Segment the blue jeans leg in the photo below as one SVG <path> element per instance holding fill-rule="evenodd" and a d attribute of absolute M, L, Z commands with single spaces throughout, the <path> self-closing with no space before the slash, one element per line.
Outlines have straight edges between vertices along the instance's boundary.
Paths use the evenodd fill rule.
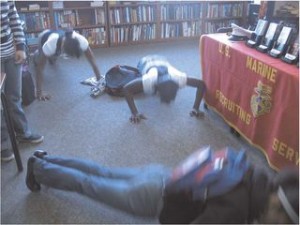
<path fill-rule="evenodd" d="M 86 168 L 82 171 L 71 167 L 67 167 L 57 164 L 52 163 L 46 160 L 36 159 L 34 166 L 34 172 L 37 182 L 50 187 L 68 191 L 73 191 L 79 193 L 106 204 L 114 208 L 130 213 L 134 215 L 152 217 L 157 216 L 161 209 L 162 203 L 163 182 L 166 176 L 168 176 L 168 169 L 159 165 L 151 165 L 140 168 L 123 168 L 121 173 L 121 169 L 111 169 L 100 166 L 97 168 L 93 167 L 97 164 L 93 165 L 92 173 L 85 171 L 89 166 L 90 161 L 80 160 L 76 161 L 77 164 L 84 164 L 79 166 L 82 168 Z M 58 156 L 56 160 L 57 162 L 59 160 Z M 61 162 L 65 160 L 63 158 Z"/>
<path fill-rule="evenodd" d="M 1 60 L 1 71 L 6 72 L 6 78 L 4 86 L 4 90 L 7 100 L 8 106 L 8 110 L 11 116 L 16 134 L 19 136 L 27 137 L 31 135 L 31 133 L 28 126 L 28 122 L 22 107 L 22 79 L 21 64 L 15 64 L 14 58 L 8 58 L 10 59 Z M 3 122 L 3 118 L 1 118 L 1 122 Z"/>

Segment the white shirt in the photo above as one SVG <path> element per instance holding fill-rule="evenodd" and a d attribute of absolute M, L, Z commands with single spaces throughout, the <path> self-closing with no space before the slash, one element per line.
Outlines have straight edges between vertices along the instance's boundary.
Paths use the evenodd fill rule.
<path fill-rule="evenodd" d="M 158 73 L 157 68 L 153 67 L 152 68 L 146 74 L 142 76 L 142 81 L 144 93 L 149 94 L 153 94 L 155 91 L 155 87 L 157 83 L 158 77 Z M 187 75 L 173 67 L 173 66 L 169 64 L 167 65 L 168 71 L 168 73 L 173 81 L 174 81 L 178 84 L 179 88 L 186 86 L 187 80 Z"/>
<path fill-rule="evenodd" d="M 57 42 L 59 38 L 59 34 L 57 33 L 51 33 L 47 40 L 42 47 L 43 53 L 47 56 L 53 56 L 56 52 L 56 50 Z M 74 31 L 73 30 L 72 37 L 78 40 L 79 42 L 80 47 L 83 52 L 87 50 L 89 46 L 89 44 L 86 38 L 80 34 Z"/>

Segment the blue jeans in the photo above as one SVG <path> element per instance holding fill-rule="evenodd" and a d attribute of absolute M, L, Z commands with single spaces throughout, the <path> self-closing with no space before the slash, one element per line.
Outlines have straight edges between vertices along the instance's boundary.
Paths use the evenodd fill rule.
<path fill-rule="evenodd" d="M 161 211 L 163 204 L 164 181 L 169 175 L 169 169 L 161 165 L 153 164 L 138 168 L 110 168 L 104 167 L 91 161 L 71 158 L 47 156 L 42 159 L 37 158 L 34 164 L 34 175 L 37 182 L 44 185 L 54 188 L 69 191 L 73 191 L 82 194 L 106 204 L 112 207 L 135 215 L 149 217 L 157 217 Z"/>
<path fill-rule="evenodd" d="M 6 96 L 9 114 L 10 114 L 12 119 L 15 132 L 17 136 L 26 137 L 30 136 L 31 134 L 25 114 L 22 107 L 22 73 L 20 64 L 15 64 L 15 61 L 13 57 L 5 59 L 1 59 L 1 72 L 6 73 L 6 79 L 4 85 L 4 91 Z M 2 115 L 1 117 L 1 142 L 7 138 L 7 133 L 6 124 Z"/>

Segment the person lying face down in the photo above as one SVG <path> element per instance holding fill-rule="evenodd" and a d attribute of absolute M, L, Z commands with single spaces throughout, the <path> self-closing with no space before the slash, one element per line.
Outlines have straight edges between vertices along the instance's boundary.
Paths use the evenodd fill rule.
<path fill-rule="evenodd" d="M 204 113 L 199 110 L 200 104 L 204 94 L 205 90 L 205 84 L 202 80 L 195 78 L 189 77 L 184 73 L 178 70 L 169 63 L 164 57 L 155 55 L 150 55 L 142 58 L 138 63 L 137 67 L 143 77 L 135 79 L 124 86 L 124 94 L 132 115 L 131 114 L 130 121 L 133 123 L 139 123 L 143 119 L 147 119 L 143 114 L 138 112 L 137 108 L 134 102 L 133 95 L 136 93 L 143 92 L 146 94 L 155 94 L 159 96 L 162 103 L 169 103 L 175 100 L 178 90 L 186 86 L 197 88 L 196 95 L 192 111 L 190 113 L 191 116 L 199 117 L 203 117 Z"/>
<path fill-rule="evenodd" d="M 93 70 L 94 74 L 99 86 L 102 85 L 102 91 L 104 91 L 104 77 L 100 73 L 93 53 L 86 38 L 82 35 L 73 30 L 67 31 L 60 31 L 44 30 L 39 36 L 39 47 L 35 52 L 33 57 L 36 79 L 36 95 L 38 100 L 49 100 L 51 96 L 48 94 L 44 93 L 42 88 L 43 82 L 43 71 L 48 60 L 51 65 L 55 63 L 59 56 L 64 55 L 69 57 L 80 58 L 83 54 L 87 59 Z"/>

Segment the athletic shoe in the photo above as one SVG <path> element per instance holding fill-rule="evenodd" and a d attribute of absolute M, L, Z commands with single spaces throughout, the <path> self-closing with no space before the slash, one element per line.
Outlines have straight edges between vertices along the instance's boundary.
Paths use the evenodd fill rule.
<path fill-rule="evenodd" d="M 29 158 L 27 164 L 27 168 L 26 181 L 26 185 L 32 192 L 36 192 L 40 191 L 41 187 L 41 186 L 35 179 L 35 177 L 33 171 L 34 163 L 36 159 L 33 155 L 32 157 Z"/>
<path fill-rule="evenodd" d="M 34 134 L 33 134 L 28 137 L 24 137 L 18 136 L 16 137 L 19 142 L 22 143 L 28 143 L 37 144 L 42 142 L 44 138 L 45 137 L 40 135 Z"/>
<path fill-rule="evenodd" d="M 44 157 L 45 156 L 49 154 L 45 151 L 41 150 L 35 150 L 34 154 L 33 155 L 38 158 L 43 159 Z"/>
<path fill-rule="evenodd" d="M 1 160 L 7 162 L 13 160 L 15 158 L 13 152 L 9 149 L 3 149 L 5 150 L 1 150 Z"/>

